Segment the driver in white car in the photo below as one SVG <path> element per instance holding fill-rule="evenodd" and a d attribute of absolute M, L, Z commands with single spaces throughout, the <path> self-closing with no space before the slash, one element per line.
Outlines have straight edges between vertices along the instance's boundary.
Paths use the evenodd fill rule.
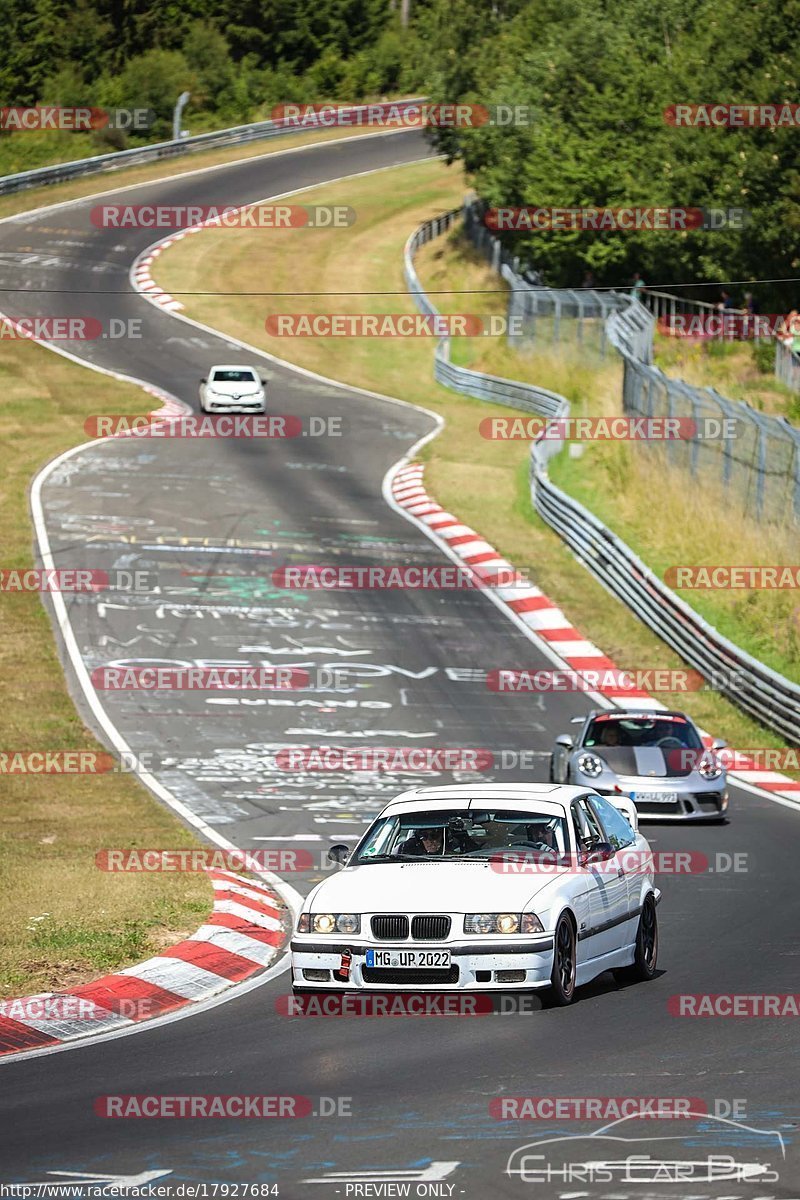
<path fill-rule="evenodd" d="M 424 828 L 416 832 L 398 848 L 398 855 L 403 856 L 409 855 L 419 857 L 427 855 L 441 855 L 443 850 L 444 832 L 442 828 Z"/>

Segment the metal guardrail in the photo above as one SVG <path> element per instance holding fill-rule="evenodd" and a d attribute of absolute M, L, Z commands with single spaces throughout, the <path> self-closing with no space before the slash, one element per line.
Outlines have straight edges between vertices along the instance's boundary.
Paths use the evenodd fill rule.
<path fill-rule="evenodd" d="M 316 128 L 330 128 L 330 123 L 318 113 L 312 113 L 298 121 L 263 121 L 179 139 L 161 142 L 43 167 L 0 177 L 0 195 L 66 181 L 75 178 L 219 147 L 232 146 Z M 422 98 L 407 99 L 371 105 L 354 105 L 342 109 L 343 113 L 355 113 L 370 108 L 398 109 L 401 113 L 406 106 L 418 104 Z"/>
<path fill-rule="evenodd" d="M 775 371 L 775 376 L 795 393 L 800 393 L 800 358 L 792 349 L 791 344 L 776 338 Z"/>
<path fill-rule="evenodd" d="M 538 513 L 560 535 L 591 574 L 728 699 L 791 742 L 800 744 L 800 686 L 770 669 L 724 637 L 667 587 L 619 537 L 602 524 L 589 510 L 555 486 L 548 477 L 547 462 L 563 445 L 554 439 L 535 441 L 531 447 L 530 482 L 532 501 Z M 526 384 L 487 375 L 452 363 L 448 336 L 436 347 L 435 378 L 456 391 L 544 416 L 568 416 L 570 403 L 560 395 Z M 434 316 L 438 311 L 425 293 L 413 264 L 417 248 L 449 229 L 461 214 L 457 209 L 421 225 L 407 240 L 404 253 L 405 278 L 419 310 Z M 609 316 L 609 338 L 629 355 L 654 318 L 640 303 L 629 298 L 628 305 Z"/>
<path fill-rule="evenodd" d="M 490 375 L 453 364 L 450 360 L 450 336 L 444 336 L 439 341 L 435 352 L 434 375 L 437 381 L 450 388 L 478 399 L 498 402 L 511 407 L 552 417 L 566 415 L 570 409 L 567 402 L 560 396 L 534 386 Z M 413 259 L 420 246 L 442 234 L 464 215 L 463 209 L 454 209 L 423 224 L 408 239 L 404 253 L 404 266 L 406 283 L 420 311 L 428 315 L 438 315 L 438 311 L 428 298 L 414 269 Z"/>
<path fill-rule="evenodd" d="M 661 293 L 647 293 L 634 302 L 630 294 L 550 288 L 531 283 L 518 273 L 517 264 L 483 223 L 484 207 L 476 200 L 465 207 L 465 234 L 510 286 L 508 312 L 510 328 L 514 317 L 519 318 L 517 337 L 521 345 L 542 343 L 571 349 L 585 361 L 594 352 L 605 358 L 607 345 L 621 353 L 624 362 L 623 407 L 626 414 L 644 417 L 684 418 L 696 435 L 663 443 L 657 450 L 647 441 L 642 446 L 666 455 L 668 462 L 706 480 L 719 481 L 757 521 L 778 524 L 800 523 L 800 431 L 784 418 L 758 412 L 747 403 L 728 400 L 712 388 L 695 386 L 668 376 L 653 365 L 654 333 L 658 320 L 686 312 L 717 313 L 718 307 Z M 800 373 L 800 362 L 795 366 L 789 353 L 785 370 Z M 729 436 L 721 436 L 724 429 L 735 431 Z"/>

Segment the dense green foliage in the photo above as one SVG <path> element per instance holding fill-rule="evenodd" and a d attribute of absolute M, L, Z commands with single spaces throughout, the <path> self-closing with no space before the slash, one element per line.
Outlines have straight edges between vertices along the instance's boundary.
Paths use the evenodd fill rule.
<path fill-rule="evenodd" d="M 800 212 L 797 206 L 800 128 L 674 128 L 663 117 L 670 104 L 799 102 L 798 0 L 663 0 L 656 6 L 648 0 L 515 0 L 505 13 L 484 1 L 480 40 L 476 35 L 475 4 L 456 0 L 424 13 L 419 20 L 436 52 L 428 78 L 430 95 L 439 100 L 467 99 L 532 105 L 537 115 L 529 127 L 445 131 L 437 137 L 443 150 L 464 159 L 480 194 L 494 205 L 675 205 L 749 209 L 748 227 L 714 232 L 531 232 L 506 234 L 509 244 L 543 269 L 547 281 L 578 285 L 589 268 L 599 283 L 622 283 L 639 269 L 648 285 L 669 287 L 682 281 L 767 279 L 796 275 L 800 260 Z M 753 287 L 762 312 L 796 304 L 796 287 Z M 738 300 L 746 285 L 734 284 L 730 290 Z M 715 301 L 717 290 L 694 293 Z"/>
<path fill-rule="evenodd" d="M 411 34 L 401 30 L 390 0 L 257 0 L 192 0 L 152 5 L 151 0 L 75 0 L 0 0 L 7 49 L 0 61 L 0 106 L 43 104 L 84 105 L 105 108 L 150 108 L 156 112 L 156 123 L 140 141 L 169 136 L 173 106 L 182 89 L 192 92 L 184 123 L 192 132 L 269 117 L 272 106 L 283 102 L 352 101 L 419 85 L 413 65 L 419 57 L 410 51 Z M 126 138 L 105 132 L 94 140 L 122 144 Z M 16 139 L 20 153 L 26 153 L 19 143 L 40 141 L 27 135 Z"/>
<path fill-rule="evenodd" d="M 511 245 L 542 270 L 548 282 L 578 285 L 590 269 L 599 284 L 625 284 L 638 269 L 648 285 L 671 288 L 686 281 L 792 277 L 800 266 L 800 213 L 797 209 L 799 128 L 677 129 L 664 120 L 664 110 L 673 103 L 796 103 L 800 99 L 797 39 L 799 0 L 625 0 L 413 0 L 410 29 L 400 29 L 400 0 L 192 0 L 154 5 L 148 0 L 0 0 L 8 52 L 0 65 L 0 104 L 60 103 L 152 108 L 158 120 L 142 141 L 169 135 L 172 107 L 180 90 L 192 92 L 183 124 L 193 132 L 263 118 L 280 102 L 349 101 L 422 90 L 434 100 L 527 105 L 535 115 L 530 125 L 438 130 L 437 143 L 452 158 L 463 158 L 479 193 L 494 205 L 652 205 L 748 209 L 748 226 L 708 232 L 524 232 L 505 235 Z M 0 137 L 0 160 L 9 170 L 35 164 L 30 155 L 65 159 L 87 135 L 17 136 Z M 793 285 L 754 288 L 762 312 L 795 305 Z M 109 131 L 92 135 L 96 150 L 125 145 L 130 135 Z M 740 300 L 746 284 L 734 282 L 729 290 Z M 694 294 L 717 300 L 717 291 Z"/>

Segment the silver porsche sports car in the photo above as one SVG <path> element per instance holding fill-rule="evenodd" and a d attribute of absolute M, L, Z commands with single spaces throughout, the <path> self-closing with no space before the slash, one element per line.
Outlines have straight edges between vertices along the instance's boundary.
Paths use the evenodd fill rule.
<path fill-rule="evenodd" d="M 667 820 L 725 820 L 728 807 L 727 773 L 715 753 L 726 745 L 718 739 L 708 748 L 690 718 L 679 711 L 625 710 L 593 711 L 585 718 L 578 718 L 581 728 L 577 735 L 564 734 L 557 737 L 550 763 L 550 782 L 589 786 L 600 794 L 629 796 L 635 803 L 640 817 Z"/>

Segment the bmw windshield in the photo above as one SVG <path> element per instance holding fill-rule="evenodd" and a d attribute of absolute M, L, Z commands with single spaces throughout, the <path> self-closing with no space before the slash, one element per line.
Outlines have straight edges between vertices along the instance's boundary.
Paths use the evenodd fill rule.
<path fill-rule="evenodd" d="M 406 812 L 388 815 L 376 821 L 354 853 L 348 865 L 415 859 L 451 860 L 488 858 L 507 851 L 515 854 L 558 856 L 567 855 L 569 848 L 565 817 L 531 810 L 490 810 L 455 809 Z"/>

